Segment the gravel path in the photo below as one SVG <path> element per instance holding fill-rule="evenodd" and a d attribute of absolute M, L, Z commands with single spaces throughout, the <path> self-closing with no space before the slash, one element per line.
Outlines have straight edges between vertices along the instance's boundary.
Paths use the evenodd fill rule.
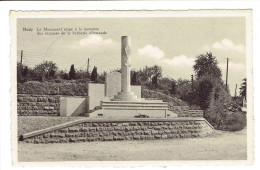
<path fill-rule="evenodd" d="M 34 144 L 19 142 L 18 145 L 18 158 L 20 162 L 37 161 L 110 161 L 114 161 L 155 160 L 247 160 L 246 129 L 241 130 L 243 131 L 233 132 L 216 131 L 210 136 L 203 138 L 177 139 L 141 141 L 131 141 L 97 142 L 72 143 L 54 144 Z"/>

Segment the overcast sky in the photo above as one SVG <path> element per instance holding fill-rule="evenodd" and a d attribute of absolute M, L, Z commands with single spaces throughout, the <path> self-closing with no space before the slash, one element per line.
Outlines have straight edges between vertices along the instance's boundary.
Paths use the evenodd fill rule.
<path fill-rule="evenodd" d="M 109 71 L 120 67 L 120 58 L 121 48 L 120 41 L 122 36 L 126 35 L 132 37 L 132 69 L 139 69 L 145 66 L 160 65 L 163 69 L 163 75 L 175 78 L 190 79 L 191 74 L 194 74 L 192 67 L 197 55 L 211 51 L 216 57 L 222 70 L 223 80 L 225 80 L 226 68 L 226 57 L 230 58 L 229 67 L 229 84 L 231 91 L 231 95 L 234 95 L 235 87 L 237 83 L 239 88 L 242 80 L 246 75 L 246 41 L 245 18 L 241 17 L 203 18 L 193 18 L 189 17 L 183 18 L 172 18 L 97 18 L 65 19 L 18 19 L 18 25 L 17 29 L 18 37 L 17 45 L 19 61 L 20 50 L 24 50 L 23 64 L 33 67 L 35 64 L 39 64 L 44 60 L 54 61 L 60 69 L 69 70 L 71 64 L 74 64 L 76 69 L 87 69 L 87 59 L 90 58 L 90 63 L 91 69 L 97 65 L 98 72 Z M 52 28 L 99 28 L 100 31 L 107 31 L 106 35 L 37 35 L 36 27 L 41 28 L 45 27 Z M 32 28 L 34 31 L 23 31 L 23 28 Z"/>

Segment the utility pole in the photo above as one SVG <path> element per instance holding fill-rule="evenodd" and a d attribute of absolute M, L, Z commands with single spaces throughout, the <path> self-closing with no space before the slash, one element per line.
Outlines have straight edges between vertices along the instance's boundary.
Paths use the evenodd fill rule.
<path fill-rule="evenodd" d="M 191 75 L 191 77 L 192 89 L 193 91 L 193 75 Z"/>
<path fill-rule="evenodd" d="M 226 74 L 226 90 L 228 87 L 228 68 L 229 58 L 225 58 L 227 59 L 227 63 Z"/>
<path fill-rule="evenodd" d="M 89 76 L 89 58 L 88 58 L 87 71 L 87 76 Z"/>
<path fill-rule="evenodd" d="M 21 50 L 21 61 L 20 62 L 22 66 L 22 64 L 23 52 L 23 50 Z"/>

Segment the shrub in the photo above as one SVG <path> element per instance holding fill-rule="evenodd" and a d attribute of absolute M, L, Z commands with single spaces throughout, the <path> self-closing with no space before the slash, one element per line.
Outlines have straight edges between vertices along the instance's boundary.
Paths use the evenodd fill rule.
<path fill-rule="evenodd" d="M 204 113 L 204 117 L 214 126 L 214 128 L 221 130 L 225 130 L 234 131 L 243 129 L 246 125 L 246 119 L 245 114 L 244 116 L 242 112 L 238 112 L 237 105 L 233 104 L 231 98 L 231 97 L 228 90 L 220 81 L 214 81 L 214 85 L 210 93 L 209 100 L 209 106 L 205 109 Z"/>
<path fill-rule="evenodd" d="M 221 130 L 236 131 L 241 130 L 245 127 L 247 123 L 246 119 L 246 115 L 242 112 L 236 112 L 232 113 L 226 116 L 226 119 L 223 120 L 222 126 L 216 128 Z"/>

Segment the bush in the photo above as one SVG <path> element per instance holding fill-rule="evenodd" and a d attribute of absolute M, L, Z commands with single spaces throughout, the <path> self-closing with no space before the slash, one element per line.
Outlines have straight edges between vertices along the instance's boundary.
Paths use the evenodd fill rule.
<path fill-rule="evenodd" d="M 238 106 L 234 103 L 232 102 L 231 97 L 228 90 L 224 84 L 220 81 L 214 81 L 212 89 L 210 92 L 210 96 L 208 97 L 207 102 L 209 103 L 208 107 L 204 110 L 204 116 L 216 129 L 223 130 L 234 131 L 243 129 L 246 125 L 246 117 L 242 112 L 238 112 Z"/>
<path fill-rule="evenodd" d="M 247 122 L 246 119 L 246 115 L 242 112 L 236 112 L 232 113 L 226 116 L 226 117 L 222 122 L 221 126 L 220 126 L 216 128 L 220 130 L 235 131 L 241 130 L 246 126 Z"/>

